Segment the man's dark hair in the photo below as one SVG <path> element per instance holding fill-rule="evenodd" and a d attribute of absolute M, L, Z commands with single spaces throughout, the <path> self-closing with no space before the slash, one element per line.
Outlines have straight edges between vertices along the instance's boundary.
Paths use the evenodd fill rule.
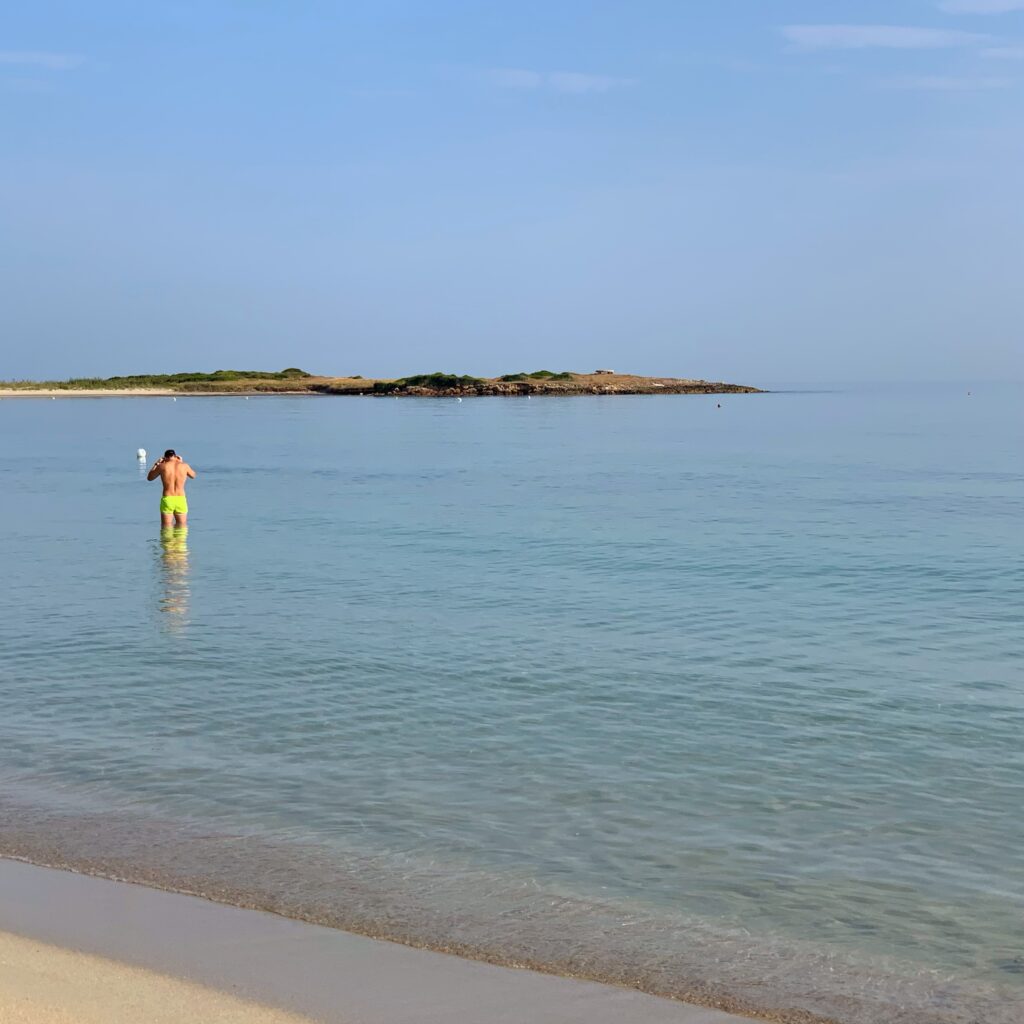
<path fill-rule="evenodd" d="M 172 458 L 176 456 L 176 452 L 172 449 L 167 449 L 164 454 L 164 458 L 167 459 Z"/>

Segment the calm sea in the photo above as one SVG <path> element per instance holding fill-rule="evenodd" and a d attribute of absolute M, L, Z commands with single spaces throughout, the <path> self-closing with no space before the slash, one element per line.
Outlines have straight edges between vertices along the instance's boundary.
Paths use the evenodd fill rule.
<path fill-rule="evenodd" d="M 1024 387 L 941 387 L 784 391 L 762 396 L 432 400 L 287 397 L 0 401 L 0 461 L 4 527 L 0 543 L 0 844 L 8 853 L 161 884 L 406 940 L 634 983 L 653 991 L 809 1010 L 848 1022 L 1019 1022 L 1024 1014 Z M 189 534 L 159 534 L 157 484 L 147 484 L 134 452 L 175 446 L 197 469 Z"/>

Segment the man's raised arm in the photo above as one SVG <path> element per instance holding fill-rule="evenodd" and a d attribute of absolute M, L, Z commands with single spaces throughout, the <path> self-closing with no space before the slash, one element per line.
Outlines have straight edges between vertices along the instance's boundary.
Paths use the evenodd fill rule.
<path fill-rule="evenodd" d="M 160 468 L 164 460 L 163 458 L 159 458 L 154 464 L 148 473 L 147 477 L 147 481 L 152 481 L 156 479 L 160 476 Z"/>
<path fill-rule="evenodd" d="M 196 478 L 196 474 L 195 470 L 191 466 L 187 464 L 186 471 L 188 477 L 194 479 Z"/>

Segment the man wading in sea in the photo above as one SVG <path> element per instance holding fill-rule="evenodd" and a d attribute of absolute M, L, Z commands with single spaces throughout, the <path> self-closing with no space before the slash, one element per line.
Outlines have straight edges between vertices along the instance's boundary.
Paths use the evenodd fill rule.
<path fill-rule="evenodd" d="M 188 508 L 185 489 L 187 479 L 196 477 L 195 471 L 172 449 L 168 449 L 161 458 L 156 461 L 146 477 L 149 482 L 159 477 L 163 485 L 163 495 L 160 503 L 161 523 L 162 528 L 179 527 L 186 527 Z"/>

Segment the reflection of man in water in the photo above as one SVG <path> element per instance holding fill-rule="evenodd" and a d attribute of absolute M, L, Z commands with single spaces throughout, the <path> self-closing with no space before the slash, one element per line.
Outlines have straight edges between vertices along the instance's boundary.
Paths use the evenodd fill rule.
<path fill-rule="evenodd" d="M 153 481 L 159 477 L 163 485 L 163 494 L 160 504 L 161 524 L 164 529 L 175 526 L 183 528 L 187 526 L 188 507 L 185 492 L 186 479 L 197 477 L 195 471 L 172 449 L 168 449 L 161 458 L 156 461 L 147 476 L 147 481 Z"/>
<path fill-rule="evenodd" d="M 160 609 L 172 617 L 170 621 L 172 628 L 183 626 L 186 621 L 189 603 L 189 570 L 187 540 L 188 532 L 187 527 L 170 528 L 161 528 L 160 539 L 162 554 L 163 580 L 163 592 L 159 600 Z"/>

